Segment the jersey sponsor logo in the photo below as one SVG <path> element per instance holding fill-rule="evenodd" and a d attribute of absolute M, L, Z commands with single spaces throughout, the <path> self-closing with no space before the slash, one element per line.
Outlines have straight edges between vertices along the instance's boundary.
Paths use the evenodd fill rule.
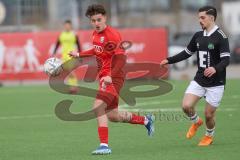
<path fill-rule="evenodd" d="M 94 46 L 95 52 L 99 53 L 103 53 L 104 51 L 111 52 L 115 50 L 115 49 L 119 49 L 119 48 L 123 50 L 127 50 L 127 49 L 131 48 L 132 44 L 132 42 L 130 41 L 121 41 L 120 43 L 116 43 L 112 41 L 110 41 L 106 43 L 103 47 L 98 45 L 92 45 Z"/>
<path fill-rule="evenodd" d="M 104 50 L 102 46 L 97 45 L 93 45 L 95 50 L 95 52 L 99 53 L 103 53 L 103 49 Z"/>
<path fill-rule="evenodd" d="M 113 51 L 117 48 L 117 44 L 114 42 L 108 42 L 104 47 L 105 50 L 111 52 L 109 51 Z"/>
<path fill-rule="evenodd" d="M 118 48 L 125 50 L 129 49 L 130 47 L 131 49 L 132 43 L 131 41 L 122 41 L 119 43 L 117 43 L 113 41 L 110 41 L 106 43 L 104 47 L 105 50 L 110 52 L 115 50 L 116 49 L 120 49 Z"/>
<path fill-rule="evenodd" d="M 211 50 L 215 49 L 214 48 L 214 44 L 210 43 L 208 45 L 208 49 Z"/>

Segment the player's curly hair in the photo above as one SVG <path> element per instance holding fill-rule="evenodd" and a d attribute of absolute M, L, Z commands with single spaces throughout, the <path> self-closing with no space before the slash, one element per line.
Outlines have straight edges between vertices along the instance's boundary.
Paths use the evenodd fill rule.
<path fill-rule="evenodd" d="M 103 5 L 98 4 L 95 4 L 88 6 L 88 8 L 85 14 L 85 16 L 89 18 L 94 15 L 99 14 L 106 15 L 106 11 Z"/>
<path fill-rule="evenodd" d="M 206 14 L 214 16 L 214 22 L 216 20 L 217 16 L 217 11 L 215 7 L 211 6 L 205 6 L 200 8 L 199 7 L 199 12 L 203 12 L 206 11 Z"/>

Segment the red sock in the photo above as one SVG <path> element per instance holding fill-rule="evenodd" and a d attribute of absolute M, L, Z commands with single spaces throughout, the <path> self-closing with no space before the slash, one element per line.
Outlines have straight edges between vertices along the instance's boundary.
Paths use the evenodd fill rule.
<path fill-rule="evenodd" d="M 135 115 L 137 114 L 132 114 L 132 117 L 130 121 L 131 124 L 139 124 L 144 125 L 144 123 L 145 117 L 143 116 Z"/>
<path fill-rule="evenodd" d="M 98 132 L 100 143 L 103 143 L 108 144 L 108 127 L 98 127 Z"/>

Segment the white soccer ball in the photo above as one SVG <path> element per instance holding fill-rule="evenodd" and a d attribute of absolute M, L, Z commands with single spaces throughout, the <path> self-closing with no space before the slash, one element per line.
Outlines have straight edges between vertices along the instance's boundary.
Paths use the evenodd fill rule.
<path fill-rule="evenodd" d="M 62 66 L 60 65 L 62 65 L 62 61 L 60 59 L 53 57 L 48 59 L 47 59 L 44 64 L 44 70 L 47 75 L 52 76 L 56 76 L 60 74 L 62 70 Z"/>

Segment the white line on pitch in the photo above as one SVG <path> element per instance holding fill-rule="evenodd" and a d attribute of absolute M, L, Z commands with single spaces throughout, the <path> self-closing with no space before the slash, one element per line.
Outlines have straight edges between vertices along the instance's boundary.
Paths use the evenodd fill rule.
<path fill-rule="evenodd" d="M 182 109 L 180 108 L 163 108 L 147 109 L 143 109 L 129 108 L 125 109 L 127 108 L 124 109 L 122 108 L 118 110 L 122 111 L 126 111 L 137 112 L 182 112 Z M 225 109 L 219 109 L 216 111 L 227 112 L 232 112 L 237 110 L 233 108 L 227 108 Z M 197 111 L 203 111 L 203 109 L 199 110 Z"/>
<path fill-rule="evenodd" d="M 45 114 L 41 115 L 32 115 L 18 116 L 6 116 L 0 117 L 0 120 L 4 120 L 19 119 L 29 119 L 40 118 L 44 118 L 53 117 L 56 115 L 50 114 Z"/>
<path fill-rule="evenodd" d="M 166 100 L 162 101 L 158 101 L 144 102 L 140 102 L 138 103 L 134 106 L 133 107 L 142 106 L 146 106 L 159 104 L 163 104 L 176 103 L 180 101 L 177 100 Z M 124 104 L 119 106 L 121 108 L 130 107 L 132 106 L 126 105 L 128 104 Z"/>
<path fill-rule="evenodd" d="M 182 112 L 180 105 L 179 108 L 170 108 L 172 107 L 166 108 L 160 108 L 150 109 L 142 108 L 144 109 L 130 108 L 132 107 L 126 104 L 124 104 L 119 106 L 120 109 L 118 110 L 123 110 L 135 112 L 141 112 L 139 111 L 148 112 L 160 112 L 158 111 L 165 112 Z M 1 117 L 0 115 L 0 120 L 4 120 L 19 119 L 29 119 L 40 118 L 44 118 L 55 117 L 55 115 L 53 114 L 44 114 L 42 115 L 35 115 L 17 116 L 5 116 Z M 160 101 L 144 102 L 140 103 L 142 102 L 137 103 L 134 107 L 141 106 L 148 106 L 162 104 L 166 104 L 179 102 L 176 100 L 163 100 L 165 101 Z M 238 109 L 234 108 L 218 108 L 217 111 L 223 111 L 230 112 L 235 111 Z M 232 106 L 238 106 L 235 104 L 233 105 L 229 105 Z M 199 110 L 197 111 L 203 111 L 203 109 Z"/>

